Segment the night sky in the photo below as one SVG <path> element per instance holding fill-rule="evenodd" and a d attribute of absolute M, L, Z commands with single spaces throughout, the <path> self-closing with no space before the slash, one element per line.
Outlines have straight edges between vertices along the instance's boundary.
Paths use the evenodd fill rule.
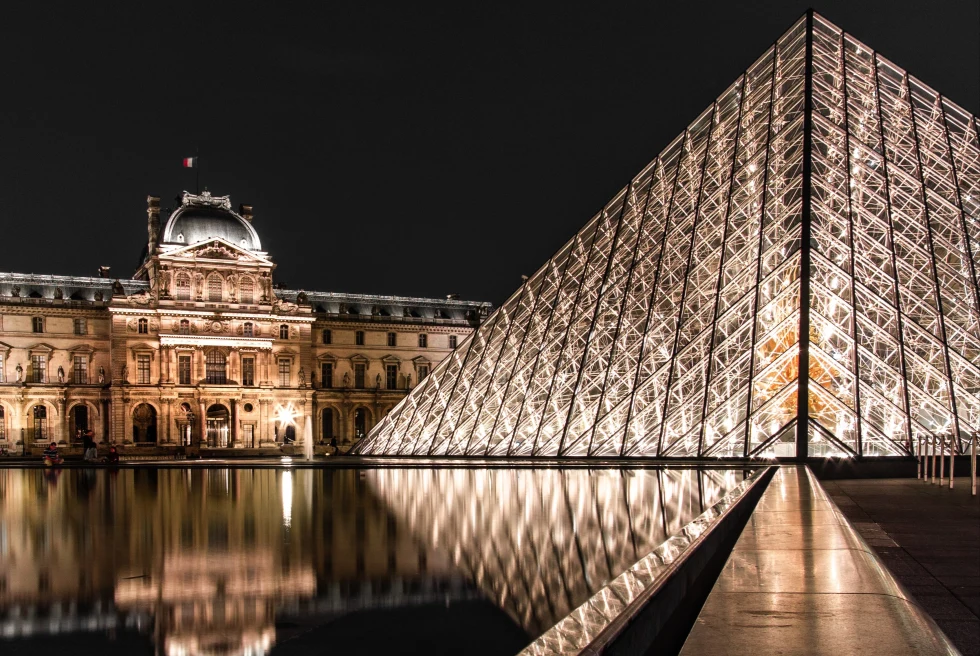
<path fill-rule="evenodd" d="M 146 239 L 145 196 L 158 195 L 166 208 L 183 189 L 194 191 L 195 172 L 181 168 L 181 159 L 200 150 L 202 187 L 254 206 L 256 228 L 277 265 L 276 279 L 292 288 L 441 297 L 449 293 L 499 304 L 667 144 L 806 10 L 806 3 L 775 1 L 751 3 L 592 3 L 591 9 L 559 3 L 528 10 L 527 4 L 453 3 L 450 9 L 420 8 L 414 3 L 323 2 L 316 11 L 291 8 L 290 4 L 79 3 L 72 9 L 39 2 L 4 6 L 0 30 L 3 84 L 0 108 L 0 208 L 3 230 L 1 271 L 95 276 L 98 265 L 110 265 L 115 277 L 131 277 Z M 974 0 L 940 2 L 823 2 L 815 10 L 973 113 L 980 113 L 980 3 Z"/>

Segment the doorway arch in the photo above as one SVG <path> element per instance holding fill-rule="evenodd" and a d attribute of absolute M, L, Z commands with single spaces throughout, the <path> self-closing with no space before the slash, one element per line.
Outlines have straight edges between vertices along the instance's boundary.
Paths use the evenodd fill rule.
<path fill-rule="evenodd" d="M 78 436 L 80 430 L 82 435 L 91 428 L 91 424 L 89 408 L 85 403 L 79 403 L 70 409 L 69 414 L 69 422 L 70 438 L 71 442 L 82 441 Z"/>
<path fill-rule="evenodd" d="M 155 408 L 149 404 L 142 403 L 135 406 L 132 413 L 133 427 L 133 439 L 134 443 L 143 442 L 155 443 L 157 432 L 157 414 Z"/>
<path fill-rule="evenodd" d="M 230 423 L 230 414 L 227 408 L 221 404 L 213 404 L 207 408 L 206 424 L 207 434 L 207 442 L 209 447 L 225 447 L 229 446 Z"/>

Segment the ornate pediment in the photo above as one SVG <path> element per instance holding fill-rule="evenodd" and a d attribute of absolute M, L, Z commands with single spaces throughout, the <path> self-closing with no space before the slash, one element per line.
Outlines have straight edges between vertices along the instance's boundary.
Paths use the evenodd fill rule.
<path fill-rule="evenodd" d="M 207 241 L 170 250 L 165 254 L 168 258 L 221 260 L 229 262 L 252 262 L 271 265 L 271 261 L 245 249 L 222 238 L 216 237 Z"/>

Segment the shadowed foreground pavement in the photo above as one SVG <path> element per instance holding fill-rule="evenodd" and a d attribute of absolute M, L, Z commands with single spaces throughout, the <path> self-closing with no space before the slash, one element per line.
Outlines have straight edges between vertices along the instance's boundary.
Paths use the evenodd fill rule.
<path fill-rule="evenodd" d="M 914 479 L 870 479 L 822 481 L 825 490 L 862 536 L 921 607 L 927 611 L 955 645 L 965 655 L 980 656 L 980 496 L 970 497 L 970 478 L 958 477 L 953 490 Z"/>

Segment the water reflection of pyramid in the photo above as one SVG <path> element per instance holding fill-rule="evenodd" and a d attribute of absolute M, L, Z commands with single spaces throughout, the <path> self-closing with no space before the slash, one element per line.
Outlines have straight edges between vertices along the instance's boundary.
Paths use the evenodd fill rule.
<path fill-rule="evenodd" d="M 980 255 L 980 160 L 977 119 L 818 16 L 802 18 L 445 361 L 377 427 L 359 449 L 360 453 L 489 456 L 589 456 L 902 455 L 920 437 L 942 432 L 963 436 L 980 426 L 980 332 L 977 277 Z"/>

